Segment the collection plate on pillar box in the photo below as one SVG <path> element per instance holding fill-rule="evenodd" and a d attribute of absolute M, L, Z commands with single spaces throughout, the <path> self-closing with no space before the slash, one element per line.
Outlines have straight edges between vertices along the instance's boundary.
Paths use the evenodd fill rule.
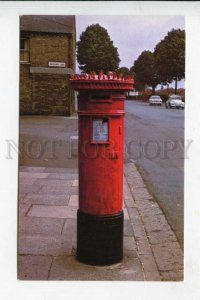
<path fill-rule="evenodd" d="M 93 141 L 102 142 L 108 141 L 108 119 L 104 118 L 100 119 L 93 119 Z"/>

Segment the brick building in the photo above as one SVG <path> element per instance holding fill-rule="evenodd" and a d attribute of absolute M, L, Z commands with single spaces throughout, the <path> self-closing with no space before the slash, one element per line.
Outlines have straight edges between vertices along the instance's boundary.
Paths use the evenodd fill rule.
<path fill-rule="evenodd" d="M 75 53 L 76 41 L 75 20 L 75 16 L 45 16 L 21 16 L 20 19 L 20 114 L 33 114 L 64 115 L 70 115 L 74 109 L 74 93 L 69 87 L 69 76 L 75 72 Z"/>

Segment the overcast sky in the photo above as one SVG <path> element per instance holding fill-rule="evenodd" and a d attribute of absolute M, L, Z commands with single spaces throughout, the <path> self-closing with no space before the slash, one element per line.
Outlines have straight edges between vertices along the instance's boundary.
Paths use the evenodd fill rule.
<path fill-rule="evenodd" d="M 142 51 L 147 50 L 153 51 L 157 43 L 167 35 L 168 31 L 171 31 L 171 29 L 185 29 L 185 18 L 182 16 L 136 16 L 132 15 L 124 16 L 113 16 L 103 15 L 99 16 L 95 15 L 96 16 L 77 15 L 76 18 L 77 42 L 80 38 L 80 34 L 85 30 L 87 26 L 98 23 L 103 27 L 106 28 L 111 39 L 114 43 L 114 46 L 118 48 L 118 52 L 121 60 L 120 67 L 125 66 L 130 68 L 141 53 Z M 178 84 L 178 87 L 184 87 L 184 81 Z"/>

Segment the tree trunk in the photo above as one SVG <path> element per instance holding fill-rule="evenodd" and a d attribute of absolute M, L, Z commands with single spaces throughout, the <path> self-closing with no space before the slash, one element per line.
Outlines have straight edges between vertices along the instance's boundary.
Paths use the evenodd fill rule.
<path fill-rule="evenodd" d="M 152 86 L 152 95 L 155 95 L 155 86 Z"/>
<path fill-rule="evenodd" d="M 177 84 L 178 80 L 176 76 L 175 85 L 175 96 L 177 93 Z"/>

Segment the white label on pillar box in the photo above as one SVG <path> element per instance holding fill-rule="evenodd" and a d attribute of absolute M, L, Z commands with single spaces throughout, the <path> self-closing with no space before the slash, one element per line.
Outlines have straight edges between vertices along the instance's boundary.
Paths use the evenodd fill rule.
<path fill-rule="evenodd" d="M 104 118 L 100 119 L 93 119 L 93 141 L 101 142 L 105 142 L 108 141 L 108 119 Z"/>

